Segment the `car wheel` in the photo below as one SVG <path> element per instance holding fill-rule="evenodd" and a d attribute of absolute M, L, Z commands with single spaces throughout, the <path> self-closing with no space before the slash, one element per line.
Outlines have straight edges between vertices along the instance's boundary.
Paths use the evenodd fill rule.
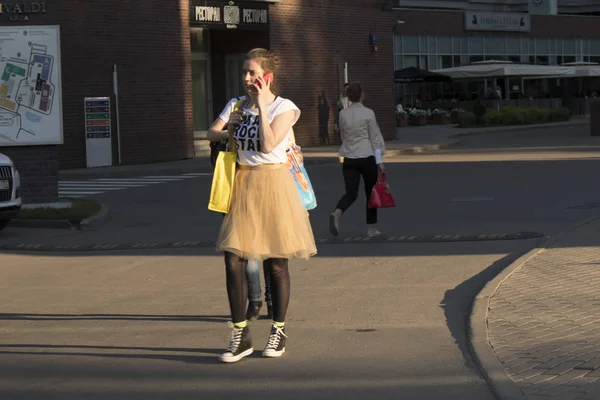
<path fill-rule="evenodd" d="M 0 231 L 2 231 L 8 224 L 9 220 L 0 220 Z"/>

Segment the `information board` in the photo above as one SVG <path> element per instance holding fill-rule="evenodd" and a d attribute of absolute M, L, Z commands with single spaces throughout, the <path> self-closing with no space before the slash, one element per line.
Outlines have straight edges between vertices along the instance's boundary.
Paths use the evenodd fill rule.
<path fill-rule="evenodd" d="M 110 97 L 86 97 L 84 100 L 84 117 L 86 141 L 86 163 L 88 168 L 93 167 L 108 166 L 112 165 L 111 117 Z"/>
<path fill-rule="evenodd" d="M 0 146 L 50 145 L 63 143 L 63 127 L 60 55 L 60 32 L 58 26 L 1 26 L 0 31 Z"/>

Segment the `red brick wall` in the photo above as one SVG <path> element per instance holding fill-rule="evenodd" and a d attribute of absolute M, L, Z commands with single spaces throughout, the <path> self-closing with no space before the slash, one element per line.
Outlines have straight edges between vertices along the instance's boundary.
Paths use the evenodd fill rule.
<path fill-rule="evenodd" d="M 381 11 L 381 1 L 370 0 L 339 1 L 335 0 L 285 0 L 270 7 L 271 48 L 282 56 L 282 66 L 280 80 L 283 96 L 292 99 L 302 111 L 302 115 L 296 127 L 296 136 L 301 146 L 338 141 L 333 132 L 333 122 L 337 115 L 336 105 L 343 87 L 344 62 L 348 63 L 350 81 L 361 81 L 365 90 L 364 104 L 374 110 L 385 138 L 389 140 L 395 137 L 393 65 L 392 44 L 392 14 Z M 377 35 L 378 52 L 370 52 L 369 33 Z"/>
<path fill-rule="evenodd" d="M 65 144 L 59 149 L 59 168 L 86 167 L 83 107 L 83 97 L 113 96 L 112 76 L 113 65 L 117 64 L 119 72 L 119 101 L 123 164 L 130 164 L 193 157 L 191 86 L 191 68 L 189 46 L 189 2 L 185 0 L 170 1 L 147 0 L 142 3 L 120 0 L 87 1 L 61 0 L 47 3 L 47 14 L 31 15 L 30 21 L 19 24 L 36 25 L 60 25 L 61 41 L 64 136 Z M 116 161 L 116 120 L 114 112 L 114 98 L 112 98 L 113 109 L 114 157 Z M 0 23 L 4 25 L 15 25 L 2 16 Z"/>
<path fill-rule="evenodd" d="M 58 196 L 58 167 L 57 163 L 58 157 L 58 146 L 23 146 L 21 147 L 0 147 L 0 152 L 11 158 L 21 177 L 21 198 L 25 204 L 53 202 L 57 200 Z"/>
<path fill-rule="evenodd" d="M 82 130 L 84 124 L 82 102 L 85 96 L 112 96 L 112 64 L 117 64 L 119 75 L 119 101 L 122 160 L 124 164 L 130 164 L 179 159 L 193 157 L 192 109 L 191 98 L 191 65 L 189 47 L 189 2 L 185 0 L 171 1 L 147 0 L 142 3 L 122 0 L 110 0 L 83 2 L 76 0 L 62 0 L 59 5 L 50 5 L 51 10 L 60 9 L 52 15 L 52 22 L 61 24 L 64 120 L 65 124 L 65 145 L 61 147 L 59 167 L 64 168 L 85 167 L 85 141 Z"/>

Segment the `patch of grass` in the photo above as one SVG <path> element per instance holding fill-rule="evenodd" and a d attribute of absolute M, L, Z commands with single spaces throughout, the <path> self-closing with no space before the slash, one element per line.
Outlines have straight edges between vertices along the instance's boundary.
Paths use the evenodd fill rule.
<path fill-rule="evenodd" d="M 97 201 L 88 199 L 64 199 L 72 202 L 71 207 L 67 208 L 48 208 L 22 209 L 16 218 L 17 219 L 37 219 L 56 220 L 81 221 L 98 213 L 101 208 L 100 204 Z"/>

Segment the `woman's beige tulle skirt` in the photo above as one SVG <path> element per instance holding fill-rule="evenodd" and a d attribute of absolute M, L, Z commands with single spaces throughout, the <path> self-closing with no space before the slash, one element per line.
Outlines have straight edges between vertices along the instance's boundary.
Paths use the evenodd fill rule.
<path fill-rule="evenodd" d="M 230 211 L 224 218 L 217 242 L 217 251 L 227 251 L 246 259 L 263 260 L 271 258 L 306 259 L 318 253 L 308 214 L 303 205 L 295 183 L 289 171 L 284 164 L 254 166 L 238 166 L 236 174 Z"/>

